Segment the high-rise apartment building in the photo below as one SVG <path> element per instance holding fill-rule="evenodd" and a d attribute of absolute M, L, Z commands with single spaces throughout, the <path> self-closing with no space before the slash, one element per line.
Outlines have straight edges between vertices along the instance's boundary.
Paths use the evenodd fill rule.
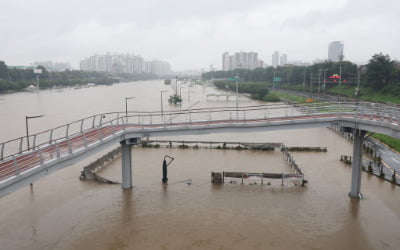
<path fill-rule="evenodd" d="M 263 68 L 264 66 L 264 61 L 260 59 L 258 59 L 257 62 L 257 68 Z"/>
<path fill-rule="evenodd" d="M 230 69 L 230 57 L 228 52 L 224 52 L 226 53 L 223 53 L 222 58 L 223 68 L 222 66 L 223 70 L 224 71 L 229 71 Z"/>
<path fill-rule="evenodd" d="M 235 61 L 235 57 L 236 56 L 233 55 L 229 56 L 229 69 L 227 70 L 231 70 L 235 69 L 236 62 Z"/>
<path fill-rule="evenodd" d="M 228 52 L 225 52 L 222 56 L 223 71 L 227 71 L 237 69 L 253 69 L 257 68 L 258 54 L 254 52 L 237 52 L 233 55 L 230 56 Z"/>
<path fill-rule="evenodd" d="M 334 41 L 329 44 L 328 53 L 328 60 L 335 62 L 338 62 L 343 60 L 344 56 L 343 52 L 344 50 L 344 46 L 342 42 L 340 41 Z"/>
<path fill-rule="evenodd" d="M 287 54 L 282 54 L 280 57 L 280 66 L 285 66 L 288 62 L 287 58 Z"/>
<path fill-rule="evenodd" d="M 279 56 L 279 53 L 280 52 L 276 51 L 272 54 L 272 66 L 275 68 L 279 66 L 279 58 L 280 60 Z"/>

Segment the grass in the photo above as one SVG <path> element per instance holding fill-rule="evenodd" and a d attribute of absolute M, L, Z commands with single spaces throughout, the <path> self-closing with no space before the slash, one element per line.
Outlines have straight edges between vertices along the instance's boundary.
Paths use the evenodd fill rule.
<path fill-rule="evenodd" d="M 277 93 L 269 93 L 269 94 L 264 96 L 262 100 L 268 102 L 280 102 L 281 100 L 278 95 L 275 94 Z"/>
<path fill-rule="evenodd" d="M 361 93 L 360 98 L 361 100 L 386 103 L 391 103 L 400 104 L 400 99 L 398 95 L 391 94 L 387 93 L 382 93 L 381 91 L 377 91 L 367 87 L 362 87 L 361 90 L 360 95 Z M 354 98 L 355 87 L 353 86 L 336 86 L 334 87 L 329 89 L 329 93 L 332 94 L 338 94 Z"/>
<path fill-rule="evenodd" d="M 383 134 L 375 134 L 371 136 L 378 140 L 389 146 L 389 147 L 398 152 L 400 152 L 400 140 Z"/>
<path fill-rule="evenodd" d="M 304 102 L 304 98 L 296 95 L 289 94 L 278 92 L 273 92 L 274 95 L 282 99 L 283 99 L 296 102 Z"/>

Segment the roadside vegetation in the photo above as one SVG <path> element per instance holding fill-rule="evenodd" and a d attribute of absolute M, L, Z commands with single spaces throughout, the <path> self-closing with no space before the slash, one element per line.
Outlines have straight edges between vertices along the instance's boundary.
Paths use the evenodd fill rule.
<path fill-rule="evenodd" d="M 272 102 L 279 102 L 280 100 L 278 96 L 274 93 L 275 94 L 270 94 L 268 88 L 268 86 L 262 82 L 243 82 L 245 83 L 240 83 L 240 87 L 238 87 L 238 92 L 241 93 L 245 93 L 250 94 L 252 99 L 263 101 Z M 214 84 L 217 88 L 222 89 L 229 91 L 236 92 L 236 84 L 235 82 L 225 81 L 214 81 Z"/>
<path fill-rule="evenodd" d="M 394 150 L 398 152 L 400 152 L 400 140 L 394 138 L 383 134 L 373 134 L 372 137 L 380 141 L 388 146 Z"/>
<path fill-rule="evenodd" d="M 102 84 L 111 84 L 122 81 L 129 81 L 153 79 L 157 77 L 152 74 L 131 74 L 125 73 L 113 74 L 105 72 L 88 72 L 77 70 L 67 70 L 62 72 L 48 71 L 43 66 L 38 66 L 37 68 L 42 70 L 42 72 L 39 76 L 40 88 L 42 89 L 56 87 L 65 87 L 79 85 L 85 85 L 89 83 Z M 25 69 L 9 68 L 4 61 L 0 61 L 0 93 L 25 90 L 30 85 L 36 86 L 36 75 L 34 74 L 33 69 Z"/>
<path fill-rule="evenodd" d="M 389 55 L 380 53 L 372 56 L 367 65 L 359 66 L 348 61 L 335 62 L 329 61 L 325 61 L 308 66 L 301 66 L 287 65 L 275 68 L 271 67 L 263 68 L 259 68 L 252 70 L 238 69 L 230 71 L 215 71 L 202 74 L 204 80 L 214 80 L 214 83 L 217 88 L 235 91 L 235 82 L 226 81 L 230 78 L 233 79 L 238 75 L 240 79 L 238 92 L 243 93 L 249 93 L 253 99 L 265 101 L 279 101 L 280 99 L 297 102 L 302 102 L 306 101 L 304 97 L 278 92 L 269 92 L 272 88 L 293 90 L 314 93 L 323 93 L 348 97 L 367 101 L 400 104 L 400 62 L 392 60 Z M 400 152 L 400 140 L 384 135 L 374 133 L 373 137 L 381 141 L 390 147 Z"/>

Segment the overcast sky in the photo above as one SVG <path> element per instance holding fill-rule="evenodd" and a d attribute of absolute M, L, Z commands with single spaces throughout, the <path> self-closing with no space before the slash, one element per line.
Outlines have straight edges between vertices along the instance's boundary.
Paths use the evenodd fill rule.
<path fill-rule="evenodd" d="M 327 59 L 329 41 L 343 40 L 345 59 L 355 62 L 367 62 L 373 54 L 381 52 L 390 55 L 392 59 L 400 60 L 400 0 L 222 0 L 141 0 L 15 0 L 0 0 L 0 59 L 11 65 L 28 65 L 36 61 L 47 60 L 69 62 L 78 69 L 80 60 L 91 55 L 109 52 L 139 54 L 147 60 L 158 59 L 170 62 L 173 70 L 198 69 L 208 69 L 211 63 L 215 68 L 222 68 L 222 52 L 255 51 L 266 64 L 271 64 L 271 55 L 275 50 L 288 55 L 288 60 L 310 62 L 316 59 Z"/>

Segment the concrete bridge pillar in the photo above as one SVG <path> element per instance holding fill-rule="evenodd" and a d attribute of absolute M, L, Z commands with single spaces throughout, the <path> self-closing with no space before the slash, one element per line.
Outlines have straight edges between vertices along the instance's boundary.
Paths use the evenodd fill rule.
<path fill-rule="evenodd" d="M 132 188 L 132 161 L 131 152 L 132 144 L 127 143 L 126 141 L 122 141 L 121 144 L 122 167 L 122 184 L 121 184 L 123 189 L 127 189 Z"/>
<path fill-rule="evenodd" d="M 138 138 L 129 138 L 131 139 L 127 139 L 120 142 L 121 146 L 122 164 L 122 183 L 121 185 L 123 189 L 127 189 L 132 188 L 133 184 L 132 179 L 132 161 L 131 150 L 132 146 L 140 143 L 142 139 Z"/>
<path fill-rule="evenodd" d="M 362 195 L 360 191 L 361 184 L 361 180 L 362 158 L 362 145 L 363 139 L 366 133 L 366 131 L 356 129 L 354 130 L 353 143 L 353 157 L 352 168 L 351 185 L 351 189 L 349 195 L 352 198 L 357 198 L 361 199 Z"/>

